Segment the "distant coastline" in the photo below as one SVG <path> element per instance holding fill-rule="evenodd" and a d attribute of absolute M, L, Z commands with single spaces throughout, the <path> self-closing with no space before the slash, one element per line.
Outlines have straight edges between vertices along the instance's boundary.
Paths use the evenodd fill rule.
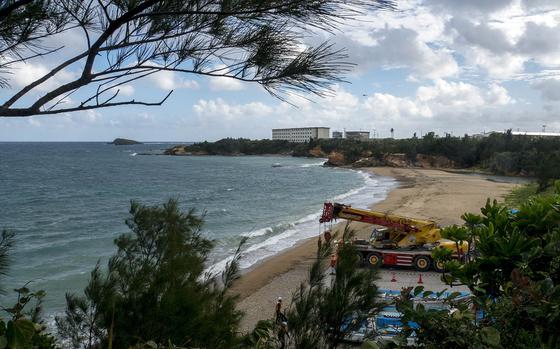
<path fill-rule="evenodd" d="M 316 139 L 297 143 L 284 140 L 274 140 L 266 139 L 258 140 L 226 138 L 213 142 L 202 142 L 190 144 L 180 144 L 164 150 L 163 155 L 178 156 L 210 156 L 214 155 L 231 156 L 257 155 L 264 156 L 268 155 L 319 158 L 326 158 L 325 166 L 358 168 L 377 167 L 411 168 L 477 172 L 505 176 L 516 176 L 530 178 L 536 178 L 541 189 L 550 186 L 552 179 L 557 178 L 560 168 L 560 139 L 553 139 L 514 135 L 510 132 L 503 134 L 496 133 L 485 137 L 474 137 L 466 135 L 462 137 L 440 137 L 431 132 L 420 138 L 396 139 L 392 138 L 363 140 L 342 138 Z"/>

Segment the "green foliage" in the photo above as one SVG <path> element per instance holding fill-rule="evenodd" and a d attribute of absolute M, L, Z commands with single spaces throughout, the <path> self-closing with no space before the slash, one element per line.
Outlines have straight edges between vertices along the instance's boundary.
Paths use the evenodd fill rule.
<path fill-rule="evenodd" d="M 90 275 L 90 280 L 84 291 L 85 298 L 74 294 L 66 294 L 66 309 L 64 318 L 56 317 L 56 323 L 60 337 L 64 338 L 70 342 L 74 348 L 93 348 L 100 339 L 107 335 L 104 327 L 102 310 L 99 305 L 107 295 L 104 294 L 103 277 L 98 263 Z"/>
<path fill-rule="evenodd" d="M 512 190 L 505 198 L 505 204 L 509 207 L 518 208 L 522 204 L 532 197 L 536 195 L 538 188 L 538 183 L 527 183 L 529 184 L 522 185 Z"/>
<path fill-rule="evenodd" d="M 518 212 L 513 213 L 506 207 L 490 201 L 482 208 L 480 216 L 469 214 L 463 216 L 466 223 L 464 228 L 453 227 L 448 230 L 449 237 L 467 234 L 467 238 L 476 245 L 477 257 L 464 262 L 448 261 L 446 266 L 449 273 L 442 277 L 450 284 L 459 283 L 468 286 L 473 295 L 471 301 L 474 308 L 484 312 L 483 320 L 474 321 L 473 310 L 465 305 L 453 305 L 454 311 L 440 310 L 427 310 L 420 306 L 413 308 L 403 292 L 403 300 L 398 305 L 406 321 L 414 321 L 422 328 L 416 331 L 418 344 L 426 347 L 485 348 L 560 348 L 560 339 L 557 333 L 560 323 L 560 194 L 531 197 L 520 206 Z M 413 329 L 407 329 L 406 334 L 411 334 Z"/>
<path fill-rule="evenodd" d="M 16 304 L 9 308 L 2 309 L 8 316 L 7 322 L 0 318 L 0 349 L 15 349 L 34 348 L 41 349 L 51 349 L 55 348 L 55 339 L 46 332 L 46 327 L 40 319 L 41 305 L 43 299 L 45 295 L 44 291 L 31 292 L 27 287 L 23 287 L 14 290 L 18 295 Z"/>
<path fill-rule="evenodd" d="M 9 257 L 9 252 L 13 246 L 14 240 L 14 233 L 10 231 L 6 230 L 2 230 L 0 238 L 0 276 L 5 276 L 8 270 L 10 262 Z M 0 284 L 0 294 L 5 292 L 3 284 Z"/>
<path fill-rule="evenodd" d="M 41 321 L 42 301 L 45 296 L 45 292 L 41 290 L 33 292 L 26 286 L 14 290 L 17 295 L 17 301 L 13 306 L 9 307 L 1 306 L 1 310 L 8 317 L 0 316 L 0 349 L 14 349 L 27 348 L 50 349 L 55 347 L 55 341 L 53 337 L 45 331 L 46 327 Z M 9 268 L 9 254 L 14 242 L 15 234 L 3 229 L 0 240 L 0 276 L 5 275 Z"/>
<path fill-rule="evenodd" d="M 187 146 L 188 152 L 202 152 L 211 155 L 233 155 L 237 154 L 254 155 L 277 154 L 290 154 L 297 150 L 298 156 L 308 156 L 308 144 L 304 144 L 304 149 L 298 148 L 299 143 L 292 143 L 282 140 L 266 140 L 268 139 L 257 140 L 225 138 L 215 142 L 202 142 Z M 307 152 L 306 155 L 302 152 Z"/>
<path fill-rule="evenodd" d="M 192 211 L 180 212 L 176 201 L 171 200 L 160 207 L 149 207 L 133 202 L 130 211 L 131 217 L 125 221 L 131 232 L 120 236 L 115 241 L 117 252 L 109 261 L 107 271 L 103 274 L 96 266 L 83 296 L 68 295 L 66 315 L 56 320 L 60 336 L 71 341 L 74 348 L 91 348 L 110 346 L 124 348 L 152 341 L 156 343 L 170 343 L 181 346 L 201 348 L 230 348 L 238 342 L 236 331 L 241 315 L 235 308 L 236 297 L 226 294 L 227 288 L 221 286 L 217 279 L 204 273 L 206 260 L 213 243 L 202 236 L 200 231 L 203 220 Z M 235 273 L 238 256 L 236 256 L 223 277 L 223 285 L 230 286 Z"/>
<path fill-rule="evenodd" d="M 442 237 L 450 240 L 456 242 L 456 251 L 458 255 L 461 255 L 460 247 L 464 241 L 469 240 L 469 231 L 465 228 L 454 225 L 452 226 L 446 227 L 441 230 Z"/>
<path fill-rule="evenodd" d="M 277 326 L 273 320 L 260 320 L 257 324 L 251 333 L 250 333 L 244 337 L 240 345 L 240 348 L 268 349 L 274 349 L 278 348 L 279 342 L 276 335 Z"/>
<path fill-rule="evenodd" d="M 332 283 L 325 279 L 324 266 L 326 259 L 331 255 L 333 247 L 325 242 L 318 252 L 318 259 L 311 267 L 308 281 L 301 284 L 299 289 L 294 293 L 293 301 L 286 314 L 289 326 L 288 347 L 292 348 L 336 348 L 350 331 L 355 329 L 365 318 L 374 314 L 381 308 L 381 304 L 376 302 L 377 289 L 374 283 L 376 276 L 376 270 L 359 268 L 360 262 L 356 252 L 351 244 L 339 244 L 338 251 L 338 259 L 336 267 L 336 274 Z M 343 241 L 347 241 L 351 234 L 347 227 L 344 233 Z M 350 323 L 350 319 L 355 319 Z"/>
<path fill-rule="evenodd" d="M 537 169 L 536 174 L 539 186 L 538 190 L 542 191 L 550 186 L 552 180 L 560 178 L 560 166 L 557 165 L 560 164 L 560 151 L 557 147 L 555 151 L 547 152 L 541 152 L 539 155 L 539 161 Z"/>

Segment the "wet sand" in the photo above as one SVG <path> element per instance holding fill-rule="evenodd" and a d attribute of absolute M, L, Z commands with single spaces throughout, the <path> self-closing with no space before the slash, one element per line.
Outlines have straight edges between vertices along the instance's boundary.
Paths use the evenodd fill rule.
<path fill-rule="evenodd" d="M 516 184 L 489 180 L 482 176 L 447 172 L 438 170 L 391 168 L 368 168 L 372 173 L 396 178 L 399 182 L 399 187 L 391 191 L 385 200 L 374 205 L 370 208 L 378 211 L 434 220 L 441 226 L 445 226 L 462 223 L 461 215 L 466 212 L 480 213 L 480 209 L 486 202 L 487 198 L 500 200 L 514 188 Z M 291 300 L 291 294 L 307 277 L 309 266 L 314 262 L 317 246 L 317 238 L 311 238 L 302 242 L 285 252 L 272 257 L 259 264 L 244 274 L 235 284 L 232 291 L 240 295 L 239 309 L 246 313 L 241 326 L 243 331 L 251 330 L 259 320 L 272 318 L 277 297 L 282 296 L 287 306 Z M 351 222 L 350 227 L 356 231 L 358 235 L 368 236 L 371 230 L 371 225 Z M 391 272 L 384 269 L 381 274 L 382 282 Z M 340 223 L 335 229 L 342 230 L 345 223 Z M 405 275 L 411 271 L 396 271 Z M 399 283 L 395 288 L 401 288 Z"/>

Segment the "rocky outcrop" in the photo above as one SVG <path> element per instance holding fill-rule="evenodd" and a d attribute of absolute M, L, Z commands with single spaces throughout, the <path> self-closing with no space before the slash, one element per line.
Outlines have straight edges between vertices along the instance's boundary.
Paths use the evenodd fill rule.
<path fill-rule="evenodd" d="M 327 166 L 338 167 L 347 165 L 345 158 L 343 153 L 338 152 L 332 152 L 328 155 L 328 159 L 326 163 L 323 165 Z"/>
<path fill-rule="evenodd" d="M 116 138 L 111 142 L 107 144 L 120 145 L 129 145 L 144 144 L 142 143 L 134 140 L 122 138 Z"/>
<path fill-rule="evenodd" d="M 430 155 L 418 154 L 416 157 L 416 166 L 424 168 L 457 168 L 455 162 L 444 156 L 436 156 Z"/>
<path fill-rule="evenodd" d="M 409 167 L 432 168 L 456 168 L 456 164 L 451 160 L 444 156 L 434 156 L 421 154 L 417 154 L 414 160 L 411 160 L 410 157 L 403 153 L 395 153 L 391 154 L 386 154 L 380 159 L 373 157 L 364 157 L 350 165 L 355 168 L 364 167 L 386 166 L 393 167 L 404 168 Z M 342 166 L 333 164 L 331 166 Z"/>
<path fill-rule="evenodd" d="M 200 151 L 190 151 L 187 145 L 177 145 L 165 150 L 163 154 L 166 155 L 178 156 L 197 155 L 208 155 L 208 153 Z"/>
<path fill-rule="evenodd" d="M 320 146 L 317 146 L 309 150 L 309 155 L 310 157 L 323 158 L 327 157 L 327 154 L 323 152 L 323 151 Z"/>
<path fill-rule="evenodd" d="M 351 166 L 355 168 L 368 167 L 385 166 L 385 162 L 376 158 L 372 157 L 365 157 L 351 164 Z"/>
<path fill-rule="evenodd" d="M 165 150 L 163 154 L 166 155 L 187 155 L 188 153 L 185 145 L 177 145 Z"/>
<path fill-rule="evenodd" d="M 384 156 L 384 158 L 385 166 L 394 167 L 412 167 L 414 164 L 407 158 L 406 154 L 400 153 L 394 153 L 392 154 L 388 154 Z"/>

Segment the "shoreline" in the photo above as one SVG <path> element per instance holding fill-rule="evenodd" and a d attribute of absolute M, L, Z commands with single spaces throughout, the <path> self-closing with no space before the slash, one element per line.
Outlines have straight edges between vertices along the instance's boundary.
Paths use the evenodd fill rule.
<path fill-rule="evenodd" d="M 395 178 L 397 184 L 382 201 L 367 205 L 369 209 L 434 220 L 442 227 L 455 224 L 461 224 L 461 215 L 465 212 L 479 213 L 481 208 L 486 202 L 487 197 L 503 201 L 503 197 L 519 184 L 496 182 L 481 176 L 454 173 L 438 170 L 380 167 L 362 168 L 365 172 L 379 176 Z M 314 262 L 317 245 L 316 236 L 300 241 L 292 247 L 278 254 L 268 257 L 246 270 L 234 284 L 231 292 L 239 295 L 238 309 L 245 313 L 241 326 L 242 331 L 250 331 L 258 320 L 272 318 L 274 306 L 277 297 L 283 296 L 286 306 L 290 303 L 292 294 L 300 284 L 306 280 L 309 267 Z M 355 230 L 358 236 L 367 236 L 372 228 L 369 224 L 352 222 L 349 227 Z M 346 223 L 342 221 L 333 226 L 333 231 L 339 231 Z"/>
<path fill-rule="evenodd" d="M 242 270 L 240 278 L 233 285 L 232 292 L 238 294 L 241 300 L 245 299 L 267 283 L 276 277 L 292 270 L 294 265 L 311 265 L 315 259 L 314 257 L 316 252 L 318 233 L 315 233 L 315 235 L 297 240 L 294 245 L 276 253 L 268 256 Z M 360 173 L 365 177 L 369 177 L 373 174 L 378 179 L 383 182 L 389 180 L 390 182 L 382 197 L 372 197 L 365 206 L 370 207 L 385 200 L 391 191 L 401 186 L 403 182 L 407 182 L 405 178 L 400 179 L 390 176 L 373 173 L 370 168 L 362 168 L 358 169 L 348 168 L 344 169 Z M 333 224 L 332 229 L 333 233 L 342 233 L 346 222 L 343 220 Z M 369 227 L 369 225 L 353 222 L 350 227 L 355 230 L 358 225 Z M 340 202 L 344 202 L 346 198 L 334 199 Z M 313 226 L 318 228 L 318 220 Z M 368 188 L 366 186 L 359 189 Z M 349 193 L 341 194 L 345 196 Z M 291 261 L 286 264 L 285 261 Z M 376 183 L 383 186 L 384 184 Z M 319 211 L 317 220 L 320 214 Z"/>

